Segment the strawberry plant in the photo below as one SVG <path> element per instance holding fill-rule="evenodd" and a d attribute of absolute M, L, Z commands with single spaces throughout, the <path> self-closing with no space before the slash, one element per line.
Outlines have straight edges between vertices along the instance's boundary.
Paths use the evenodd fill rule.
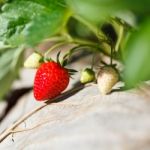
<path fill-rule="evenodd" d="M 135 1 L 125 0 L 127 1 L 119 0 L 65 0 L 0 0 L 0 74 L 0 98 L 2 98 L 9 90 L 13 82 L 17 77 L 24 61 L 24 53 L 28 48 L 32 48 L 34 52 L 37 48 L 38 44 L 46 40 L 51 41 L 56 43 L 43 55 L 47 56 L 50 51 L 63 45 L 74 44 L 73 48 L 69 50 L 64 59 L 63 65 L 68 62 L 67 58 L 72 56 L 75 50 L 89 49 L 94 53 L 102 53 L 110 58 L 110 67 L 114 65 L 114 59 L 120 62 L 123 66 L 122 80 L 124 81 L 127 88 L 135 87 L 136 86 L 143 81 L 146 81 L 150 79 L 150 69 L 149 65 L 150 61 L 150 44 L 149 40 L 150 36 L 150 18 L 149 20 L 150 11 L 149 7 L 150 1 L 146 0 L 141 1 L 139 0 Z M 30 60 L 37 61 L 37 63 L 33 62 L 25 65 L 34 68 L 40 67 L 40 57 L 39 52 L 35 54 L 36 60 L 30 57 Z M 68 75 L 66 75 L 66 83 L 58 93 L 59 93 L 68 85 Z M 91 69 L 92 74 L 93 74 L 91 81 L 96 77 Z M 39 69 L 43 68 L 43 64 Z M 60 69 L 64 70 L 59 65 Z"/>

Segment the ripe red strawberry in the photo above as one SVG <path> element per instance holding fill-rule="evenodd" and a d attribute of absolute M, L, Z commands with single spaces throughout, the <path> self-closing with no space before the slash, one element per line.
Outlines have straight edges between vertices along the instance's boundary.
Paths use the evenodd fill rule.
<path fill-rule="evenodd" d="M 36 74 L 34 82 L 34 96 L 36 100 L 41 101 L 45 100 L 49 100 L 56 97 L 57 96 L 61 94 L 61 92 L 65 90 L 69 83 L 69 76 L 70 76 L 67 69 L 64 68 L 59 64 L 53 61 L 49 62 L 46 62 L 42 64 L 41 65 L 38 69 L 36 73 Z"/>

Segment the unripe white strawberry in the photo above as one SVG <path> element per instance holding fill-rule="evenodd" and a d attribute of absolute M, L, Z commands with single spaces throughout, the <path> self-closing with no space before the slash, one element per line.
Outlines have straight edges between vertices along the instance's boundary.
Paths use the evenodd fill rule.
<path fill-rule="evenodd" d="M 40 65 L 40 60 L 42 59 L 42 55 L 38 54 L 40 53 L 35 52 L 33 53 L 28 57 L 24 63 L 24 67 L 29 68 L 38 68 Z"/>
<path fill-rule="evenodd" d="M 84 69 L 81 73 L 81 75 L 80 79 L 81 83 L 87 83 L 91 82 L 95 80 L 95 73 L 92 69 L 88 68 Z"/>
<path fill-rule="evenodd" d="M 113 86 L 118 82 L 119 78 L 119 76 L 117 70 L 110 66 L 106 66 L 102 68 L 101 68 L 98 74 L 97 79 L 98 87 L 101 93 L 101 94 L 105 95 L 109 93 L 110 92 L 111 92 Z"/>

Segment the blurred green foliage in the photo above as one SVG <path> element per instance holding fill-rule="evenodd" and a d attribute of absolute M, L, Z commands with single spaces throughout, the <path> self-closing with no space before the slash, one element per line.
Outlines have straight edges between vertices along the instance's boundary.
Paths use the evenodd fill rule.
<path fill-rule="evenodd" d="M 130 0 L 67 0 L 68 3 L 74 11 L 76 13 L 86 18 L 87 19 L 96 23 L 107 19 L 107 17 L 114 16 L 118 13 L 129 10 L 136 14 L 141 14 L 150 13 L 149 4 L 150 6 L 150 1 L 148 0 L 143 0 L 141 3 L 141 0 L 132 1 Z"/>
<path fill-rule="evenodd" d="M 138 30 L 133 33 L 127 43 L 125 49 L 125 70 L 125 79 L 127 86 L 128 87 L 132 87 L 141 82 L 141 81 L 145 81 L 150 79 L 150 41 L 150 20 L 146 20 L 139 26 Z"/>
<path fill-rule="evenodd" d="M 13 0 L 12 2 L 8 3 L 7 3 L 1 8 L 2 12 L 0 16 L 0 39 L 7 43 L 8 44 L 15 46 L 19 46 L 22 44 L 28 44 L 32 45 L 36 44 L 42 40 L 43 39 L 53 35 L 57 33 L 61 28 L 66 20 L 65 21 L 66 9 L 57 3 L 59 1 L 48 0 L 50 1 L 29 0 Z M 64 4 L 64 0 L 61 0 L 62 5 Z"/>
<path fill-rule="evenodd" d="M 87 40 L 85 35 L 88 35 L 88 41 L 90 33 L 94 38 L 90 39 L 93 43 L 93 39 L 100 45 L 102 50 L 108 54 L 110 53 L 110 48 L 113 44 L 121 62 L 125 64 L 124 75 L 124 80 L 127 86 L 131 87 L 135 86 L 142 81 L 150 79 L 150 69 L 149 65 L 150 61 L 150 41 L 149 43 L 150 35 L 150 8 L 149 10 L 150 0 L 139 0 L 135 1 L 127 0 L 66 0 L 0 0 L 0 70 L 0 86 L 2 90 L 0 92 L 0 98 L 8 91 L 11 86 L 11 84 L 16 77 L 22 65 L 23 55 L 22 57 L 23 52 L 26 47 L 33 47 L 45 39 L 56 35 L 63 36 L 67 34 L 68 22 L 75 20 L 78 22 L 71 26 L 72 27 L 71 31 L 78 31 L 78 36 L 84 40 Z M 105 31 L 101 30 L 104 24 L 110 24 L 114 31 Z M 117 39 L 115 40 L 111 34 L 115 32 Z M 64 37 L 69 41 L 71 36 L 72 35 Z M 85 25 L 86 29 L 81 33 Z M 101 42 L 103 41 L 108 41 L 105 43 Z"/>

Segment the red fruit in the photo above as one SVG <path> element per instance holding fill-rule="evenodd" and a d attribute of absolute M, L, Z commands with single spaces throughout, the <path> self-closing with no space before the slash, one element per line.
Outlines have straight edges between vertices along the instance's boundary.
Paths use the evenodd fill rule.
<path fill-rule="evenodd" d="M 54 62 L 50 61 L 52 62 L 48 62 L 41 64 L 41 65 L 38 69 L 36 73 L 36 74 L 34 82 L 34 96 L 36 100 L 41 101 L 50 99 L 54 98 L 59 95 L 60 95 L 62 91 L 64 91 L 67 87 L 69 83 L 69 75 L 68 70 L 64 68 L 60 65 L 58 63 Z"/>

